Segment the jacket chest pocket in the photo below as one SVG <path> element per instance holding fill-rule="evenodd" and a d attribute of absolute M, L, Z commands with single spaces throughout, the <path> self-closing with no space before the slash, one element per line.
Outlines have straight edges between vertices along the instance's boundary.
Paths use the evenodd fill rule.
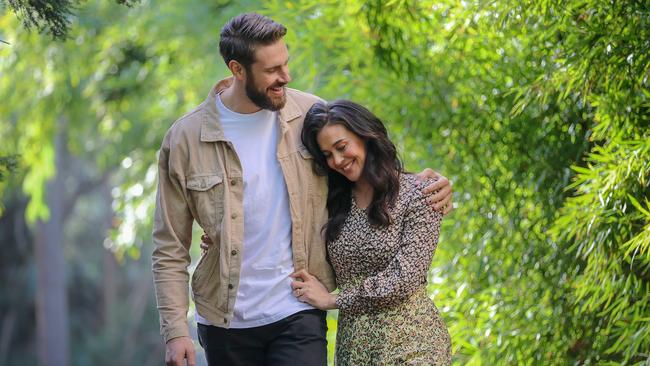
<path fill-rule="evenodd" d="M 195 218 L 201 227 L 205 229 L 210 226 L 220 226 L 224 210 L 224 188 L 222 176 L 217 175 L 196 175 L 187 177 L 186 182 L 186 187 L 189 194 L 194 211 Z"/>

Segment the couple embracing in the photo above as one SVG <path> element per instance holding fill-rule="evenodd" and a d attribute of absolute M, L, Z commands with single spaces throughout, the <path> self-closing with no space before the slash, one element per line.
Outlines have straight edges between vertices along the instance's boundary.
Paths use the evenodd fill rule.
<path fill-rule="evenodd" d="M 168 365 L 194 365 L 195 353 L 187 322 L 190 283 L 195 304 L 199 341 L 210 365 L 327 365 L 325 310 L 340 309 L 335 362 L 340 365 L 450 364 L 450 339 L 444 322 L 426 292 L 427 273 L 436 248 L 441 218 L 451 210 L 451 188 L 447 179 L 428 169 L 416 176 L 405 172 L 382 122 L 363 106 L 347 100 L 325 102 L 315 96 L 285 87 L 291 80 L 288 67 L 289 55 L 283 39 L 287 28 L 267 17 L 247 12 L 232 19 L 221 29 L 220 52 L 234 77 L 219 82 L 200 106 L 174 123 L 163 139 L 159 159 L 159 178 L 153 236 L 155 248 L 152 257 L 155 288 Z M 191 280 L 188 272 L 194 220 L 203 228 L 203 251 Z"/>

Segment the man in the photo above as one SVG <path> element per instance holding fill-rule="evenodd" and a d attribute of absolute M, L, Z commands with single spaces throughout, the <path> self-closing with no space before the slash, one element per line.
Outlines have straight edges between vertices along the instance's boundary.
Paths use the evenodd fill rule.
<path fill-rule="evenodd" d="M 320 98 L 285 87 L 291 80 L 288 68 L 289 53 L 283 40 L 286 30 L 284 26 L 258 14 L 243 14 L 230 20 L 221 31 L 220 52 L 233 75 L 232 79 L 218 83 L 200 106 L 174 123 L 163 140 L 159 160 L 159 179 L 153 235 L 155 249 L 152 256 L 154 279 L 162 332 L 166 343 L 166 365 L 194 365 L 195 356 L 186 319 L 189 304 L 188 293 L 191 235 L 193 219 L 197 221 L 213 245 L 201 257 L 192 277 L 192 294 L 196 305 L 199 339 L 210 365 L 326 365 L 325 313 L 297 300 L 292 294 L 290 274 L 303 269 L 317 277 L 331 292 L 335 287 L 333 272 L 327 261 L 321 229 L 327 218 L 325 178 L 314 174 L 310 156 L 300 142 L 300 134 L 305 112 Z M 451 189 L 447 180 L 443 177 L 427 190 L 441 190 L 432 199 L 446 211 L 450 210 Z"/>

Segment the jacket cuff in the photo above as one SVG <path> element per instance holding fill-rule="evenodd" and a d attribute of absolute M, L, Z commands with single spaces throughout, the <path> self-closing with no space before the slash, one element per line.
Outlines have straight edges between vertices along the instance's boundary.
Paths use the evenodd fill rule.
<path fill-rule="evenodd" d="M 168 329 L 163 330 L 163 335 L 165 342 L 166 343 L 170 341 L 172 339 L 180 337 L 190 337 L 189 328 L 187 324 L 180 325 L 180 324 L 177 326 L 168 328 Z"/>

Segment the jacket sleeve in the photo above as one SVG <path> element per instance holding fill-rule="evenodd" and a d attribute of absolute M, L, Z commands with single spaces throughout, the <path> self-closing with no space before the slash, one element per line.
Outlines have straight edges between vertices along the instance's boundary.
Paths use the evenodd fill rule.
<path fill-rule="evenodd" d="M 418 191 L 405 215 L 400 245 L 397 253 L 386 268 L 374 275 L 367 278 L 355 287 L 341 291 L 336 301 L 336 306 L 340 309 L 350 313 L 364 312 L 373 309 L 390 307 L 401 303 L 411 295 L 427 281 L 427 276 L 437 244 L 442 215 L 427 204 L 423 195 Z"/>
<path fill-rule="evenodd" d="M 190 212 L 184 193 L 183 174 L 174 173 L 170 166 L 184 166 L 169 163 L 183 154 L 171 143 L 172 129 L 165 137 L 159 154 L 158 169 L 159 178 L 154 216 L 152 265 L 155 291 L 160 318 L 161 333 L 166 341 L 181 336 L 189 336 L 189 330 L 187 322 L 187 314 L 189 303 L 189 278 L 188 267 L 191 261 L 189 250 L 191 239 L 193 218 Z"/>

